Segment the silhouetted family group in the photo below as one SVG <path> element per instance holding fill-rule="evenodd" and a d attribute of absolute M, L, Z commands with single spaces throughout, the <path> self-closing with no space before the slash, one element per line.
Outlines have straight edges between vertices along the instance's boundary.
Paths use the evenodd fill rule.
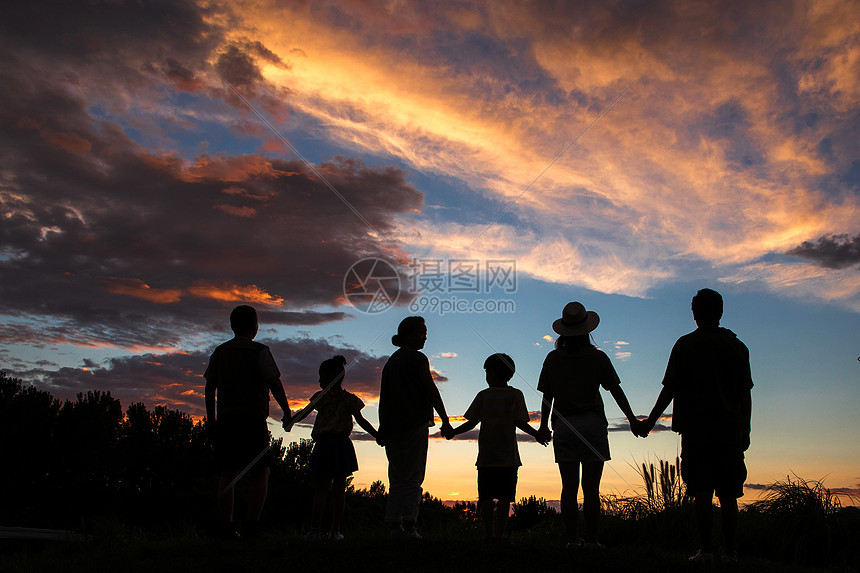
<path fill-rule="evenodd" d="M 466 422 L 453 428 L 423 350 L 428 328 L 421 316 L 405 317 L 391 341 L 398 349 L 390 356 L 382 372 L 378 411 L 378 431 L 362 416 L 363 400 L 343 388 L 347 360 L 339 355 L 322 362 L 319 371 L 321 390 L 312 396 L 307 407 L 292 415 L 274 359 L 266 346 L 254 341 L 258 326 L 256 311 L 245 304 L 234 309 L 229 320 L 236 337 L 215 349 L 205 372 L 207 421 L 214 436 L 216 464 L 220 472 L 218 504 L 224 535 L 239 536 L 233 524 L 233 486 L 239 473 L 251 464 L 247 533 L 256 531 L 266 496 L 269 471 L 266 450 L 270 439 L 267 422 L 270 392 L 283 410 L 285 430 L 315 410 L 314 445 L 308 467 L 316 488 L 307 541 L 322 539 L 322 517 L 327 491 L 333 491 L 332 523 L 327 538 L 340 541 L 347 478 L 359 468 L 350 435 L 354 419 L 387 452 L 389 485 L 385 521 L 391 524 L 392 538 L 421 539 L 416 526 L 427 459 L 429 428 L 434 425 L 434 409 L 441 420 L 440 434 L 449 440 L 478 426 L 478 503 L 489 543 L 505 539 L 510 503 L 515 501 L 518 468 L 521 464 L 516 437 L 517 427 L 545 446 L 551 441 L 562 481 L 561 510 L 570 548 L 604 549 L 598 540 L 599 489 L 604 463 L 610 459 L 608 428 L 600 387 L 609 392 L 625 415 L 635 436 L 646 437 L 673 400 L 672 430 L 681 434 L 681 476 L 694 500 L 701 545 L 691 561 L 708 562 L 714 559 L 711 533 L 713 494 L 720 500 L 723 533 L 722 560 L 736 561 L 737 498 L 742 497 L 746 471 L 743 453 L 749 448 L 752 382 L 748 349 L 732 331 L 718 326 L 724 309 L 721 295 L 710 289 L 702 289 L 691 299 L 696 330 L 679 338 L 671 352 L 659 396 L 648 418 L 640 420 L 634 414 L 609 357 L 594 345 L 589 334 L 599 325 L 599 316 L 578 302 L 569 302 L 551 326 L 558 336 L 541 369 L 537 388 L 543 395 L 539 429 L 532 428 L 522 391 L 507 385 L 516 371 L 513 359 L 505 354 L 491 354 L 483 364 L 488 387 L 478 393 L 464 415 Z M 583 494 L 584 538 L 579 536 L 577 495 L 581 481 Z"/>

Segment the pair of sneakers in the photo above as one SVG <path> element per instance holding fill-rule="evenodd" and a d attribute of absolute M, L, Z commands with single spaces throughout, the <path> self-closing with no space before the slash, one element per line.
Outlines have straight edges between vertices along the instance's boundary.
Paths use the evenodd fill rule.
<path fill-rule="evenodd" d="M 303 541 L 318 541 L 322 539 L 326 539 L 334 541 L 340 541 L 344 539 L 343 534 L 339 531 L 334 531 L 330 532 L 327 536 L 323 537 L 318 530 L 311 530 L 303 536 Z"/>
<path fill-rule="evenodd" d="M 424 538 L 418 533 L 417 529 L 413 528 L 414 529 L 392 529 L 390 535 L 391 539 L 398 540 L 420 540 Z"/>

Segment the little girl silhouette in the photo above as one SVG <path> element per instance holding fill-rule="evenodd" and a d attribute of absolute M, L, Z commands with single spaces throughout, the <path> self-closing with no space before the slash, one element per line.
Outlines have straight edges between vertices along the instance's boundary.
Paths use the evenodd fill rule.
<path fill-rule="evenodd" d="M 354 447 L 349 436 L 353 428 L 353 419 L 375 439 L 379 438 L 377 431 L 360 413 L 364 406 L 363 401 L 355 395 L 345 390 L 342 385 L 345 373 L 346 358 L 338 355 L 321 363 L 319 370 L 319 382 L 322 389 L 313 395 L 310 401 L 317 413 L 311 435 L 314 441 L 314 447 L 309 462 L 309 469 L 315 488 L 311 519 L 311 530 L 303 537 L 307 541 L 319 540 L 326 494 L 331 488 L 333 501 L 331 528 L 327 538 L 334 540 L 343 540 L 340 529 L 345 507 L 345 491 L 347 478 L 359 468 Z M 309 414 L 311 409 L 307 408 L 291 421 L 291 425 L 298 422 Z"/>

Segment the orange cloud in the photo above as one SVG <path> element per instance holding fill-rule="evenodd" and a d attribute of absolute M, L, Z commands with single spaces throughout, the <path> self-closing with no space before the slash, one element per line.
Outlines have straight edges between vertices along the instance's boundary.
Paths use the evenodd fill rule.
<path fill-rule="evenodd" d="M 47 128 L 43 128 L 40 132 L 41 137 L 54 145 L 74 154 L 83 155 L 90 153 L 92 149 L 92 143 L 88 140 L 76 134 L 68 132 L 55 132 Z"/>
<path fill-rule="evenodd" d="M 251 207 L 245 206 L 236 206 L 224 204 L 217 204 L 212 207 L 215 209 L 231 215 L 243 218 L 250 218 L 257 215 L 257 210 Z"/>
<path fill-rule="evenodd" d="M 154 289 L 140 279 L 133 279 L 125 278 L 111 277 L 106 280 L 105 289 L 112 294 L 131 296 L 137 298 L 160 304 L 166 304 L 178 302 L 181 300 L 183 292 L 181 289 Z"/>
<path fill-rule="evenodd" d="M 228 302 L 244 302 L 278 306 L 283 304 L 284 299 L 266 292 L 255 285 L 239 286 L 241 285 L 216 285 L 202 281 L 197 281 L 187 290 L 190 294 L 199 298 L 206 298 Z"/>

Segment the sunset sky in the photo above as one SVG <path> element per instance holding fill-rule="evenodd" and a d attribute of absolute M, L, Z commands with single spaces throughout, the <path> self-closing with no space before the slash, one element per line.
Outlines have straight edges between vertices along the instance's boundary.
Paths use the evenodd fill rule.
<path fill-rule="evenodd" d="M 855 1 L 761 2 L 339 1 L 18 2 L 4 9 L 0 33 L 0 369 L 65 399 L 87 390 L 108 390 L 124 403 L 166 404 L 200 418 L 204 412 L 202 374 L 213 346 L 230 337 L 228 314 L 237 303 L 253 304 L 261 314 L 259 340 L 271 346 L 292 406 L 301 408 L 317 388 L 317 365 L 337 353 L 351 361 L 344 386 L 365 399 L 365 416 L 375 425 L 379 378 L 400 319 L 418 313 L 428 321 L 427 353 L 449 414 L 460 417 L 484 384 L 483 360 L 495 351 L 510 354 L 518 366 L 512 385 L 522 390 L 536 426 L 541 405 L 536 381 L 564 303 L 577 299 L 602 317 L 593 341 L 611 357 L 635 412 L 646 415 L 654 403 L 673 341 L 694 328 L 689 301 L 700 287 L 716 288 L 725 298 L 723 325 L 734 330 L 750 349 L 753 375 L 753 429 L 744 502 L 755 500 L 765 485 L 789 475 L 820 480 L 835 490 L 860 494 L 860 86 L 860 3 Z M 643 489 L 634 465 L 677 456 L 680 438 L 664 427 L 645 440 L 632 437 L 612 397 L 604 392 L 613 458 L 604 471 L 602 493 L 630 494 Z M 442 499 L 475 499 L 475 435 L 432 441 L 425 490 Z M 560 482 L 551 450 L 523 440 L 518 496 L 559 497 Z M 389 278 L 367 285 L 399 296 L 395 304 L 359 305 L 354 280 L 369 269 L 366 258 L 391 264 Z M 357 429 L 358 488 L 387 477 L 384 452 Z M 273 401 L 272 433 L 290 440 L 310 436 L 306 424 L 285 436 Z"/>

